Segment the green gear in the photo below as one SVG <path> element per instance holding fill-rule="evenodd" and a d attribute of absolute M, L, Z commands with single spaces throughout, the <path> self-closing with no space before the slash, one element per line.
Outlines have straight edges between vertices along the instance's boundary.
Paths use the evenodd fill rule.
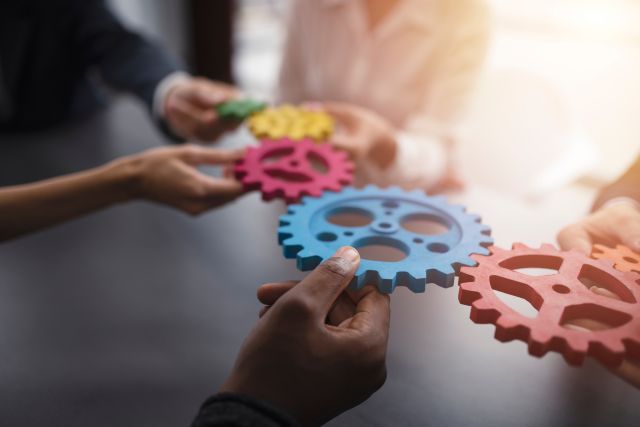
<path fill-rule="evenodd" d="M 224 119 L 231 120 L 243 121 L 251 115 L 262 110 L 267 107 L 265 103 L 250 99 L 244 99 L 240 100 L 233 100 L 222 103 L 215 107 L 220 117 Z"/>

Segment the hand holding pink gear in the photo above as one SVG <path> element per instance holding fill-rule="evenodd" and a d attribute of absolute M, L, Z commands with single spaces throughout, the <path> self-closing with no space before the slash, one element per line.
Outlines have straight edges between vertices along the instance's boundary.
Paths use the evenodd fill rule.
<path fill-rule="evenodd" d="M 284 198 L 287 203 L 296 203 L 305 195 L 319 197 L 323 191 L 340 191 L 342 187 L 352 183 L 354 166 L 345 152 L 335 150 L 330 144 L 317 144 L 309 139 L 294 141 L 288 138 L 278 140 L 263 140 L 261 146 L 248 148 L 244 158 L 237 163 L 234 170 L 237 178 L 242 182 L 246 190 L 260 190 L 264 200 L 268 201 L 278 197 Z M 325 171 L 321 171 L 314 168 L 313 162 L 320 164 Z"/>
<path fill-rule="evenodd" d="M 541 357 L 550 350 L 560 352 L 569 364 L 580 365 L 589 354 L 607 366 L 617 366 L 627 357 L 640 358 L 640 274 L 620 271 L 614 268 L 611 262 L 592 259 L 576 251 L 560 252 L 551 245 L 544 245 L 539 249 L 534 249 L 515 243 L 511 252 L 492 246 L 490 256 L 472 256 L 479 264 L 475 267 L 462 267 L 460 274 L 459 302 L 471 306 L 471 319 L 477 323 L 492 323 L 496 325 L 495 338 L 504 342 L 518 339 L 527 342 L 530 354 Z M 503 292 L 526 300 L 538 310 L 537 316 L 533 319 L 517 312 L 499 299 L 495 291 Z M 556 274 L 541 276 L 531 276 L 514 270 L 521 268 L 545 268 L 557 270 Z M 583 330 L 574 327 L 586 322 L 604 327 L 603 329 Z M 598 289 L 617 297 L 613 298 L 603 295 Z"/>

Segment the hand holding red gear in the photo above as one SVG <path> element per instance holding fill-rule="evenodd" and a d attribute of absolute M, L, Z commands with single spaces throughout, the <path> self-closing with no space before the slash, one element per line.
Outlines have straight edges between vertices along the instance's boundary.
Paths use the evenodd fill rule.
<path fill-rule="evenodd" d="M 623 245 L 617 245 L 615 249 L 597 243 L 593 248 L 592 257 L 596 259 L 603 259 L 611 261 L 614 263 L 614 267 L 621 271 L 628 272 L 634 271 L 635 272 L 640 273 L 640 254 L 636 253 L 629 248 Z"/>
<path fill-rule="evenodd" d="M 316 144 L 310 139 L 303 139 L 299 141 L 294 141 L 288 138 L 277 140 L 263 140 L 261 146 L 248 148 L 244 158 L 235 165 L 235 175 L 243 184 L 245 190 L 260 190 L 265 201 L 280 197 L 284 198 L 287 203 L 296 203 L 305 195 L 319 197 L 323 191 L 340 191 L 342 187 L 352 183 L 354 166 L 346 152 L 335 150 L 330 144 Z M 326 169 L 324 173 L 315 169 L 312 164 L 313 159 L 323 164 Z"/>
<path fill-rule="evenodd" d="M 614 268 L 611 262 L 592 259 L 577 251 L 561 252 L 551 245 L 544 245 L 539 249 L 533 249 L 521 244 L 514 244 L 511 251 L 493 247 L 489 256 L 472 256 L 479 264 L 475 267 L 463 267 L 460 272 L 459 302 L 471 306 L 471 319 L 477 323 L 492 323 L 496 325 L 495 338 L 504 342 L 518 339 L 527 342 L 530 354 L 540 357 L 552 350 L 562 353 L 568 364 L 581 365 L 587 355 L 593 356 L 607 366 L 617 366 L 627 357 L 640 358 L 640 274 L 620 271 Z M 529 318 L 512 309 L 498 298 L 493 289 L 522 298 L 530 302 L 538 311 L 536 318 Z M 588 318 L 604 324 L 614 324 L 611 328 L 603 330 L 581 331 L 562 326 L 581 318 Z M 514 269 L 532 267 L 558 270 L 557 274 L 542 276 L 529 276 Z M 580 279 L 594 282 L 620 297 L 620 300 L 601 295 L 590 290 Z"/>

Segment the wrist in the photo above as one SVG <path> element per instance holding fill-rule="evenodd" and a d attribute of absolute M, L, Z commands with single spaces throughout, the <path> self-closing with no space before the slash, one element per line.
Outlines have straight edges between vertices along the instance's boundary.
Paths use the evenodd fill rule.
<path fill-rule="evenodd" d="M 103 174 L 104 180 L 114 195 L 115 201 L 121 203 L 136 199 L 141 197 L 140 184 L 142 177 L 142 171 L 141 162 L 138 156 L 129 156 L 112 161 L 104 166 L 100 172 Z"/>

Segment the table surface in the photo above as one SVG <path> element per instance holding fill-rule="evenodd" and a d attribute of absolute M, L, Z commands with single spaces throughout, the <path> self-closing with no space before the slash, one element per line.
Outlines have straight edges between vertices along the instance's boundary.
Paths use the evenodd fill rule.
<path fill-rule="evenodd" d="M 0 426 L 187 426 L 201 403 L 226 377 L 242 340 L 255 322 L 259 306 L 254 293 L 262 282 L 302 277 L 291 260 L 284 260 L 276 240 L 277 218 L 284 208 L 279 202 L 263 203 L 256 194 L 250 194 L 233 204 L 195 219 L 169 209 L 141 202 L 120 206 L 0 246 Z M 563 426 L 638 425 L 640 414 L 640 393 L 590 360 L 581 368 L 569 367 L 557 353 L 539 359 L 529 356 L 522 342 L 503 344 L 493 339 L 493 326 L 473 324 L 469 319 L 469 307 L 458 304 L 456 289 L 443 289 L 430 285 L 423 295 L 400 289 L 392 296 L 392 319 L 388 358 L 388 379 L 384 387 L 365 403 L 335 419 L 331 425 Z M 86 122 L 47 133 L 0 137 L 0 185 L 30 181 L 95 166 L 118 156 L 155 146 L 164 142 L 139 106 L 128 100 L 121 100 Z M 552 240 L 557 227 L 579 214 L 591 196 L 569 191 L 535 202 L 516 202 L 491 190 L 472 188 L 456 198 L 484 216 L 501 246 L 520 239 L 533 244 Z M 237 135 L 230 138 L 232 143 L 245 139 Z"/>

